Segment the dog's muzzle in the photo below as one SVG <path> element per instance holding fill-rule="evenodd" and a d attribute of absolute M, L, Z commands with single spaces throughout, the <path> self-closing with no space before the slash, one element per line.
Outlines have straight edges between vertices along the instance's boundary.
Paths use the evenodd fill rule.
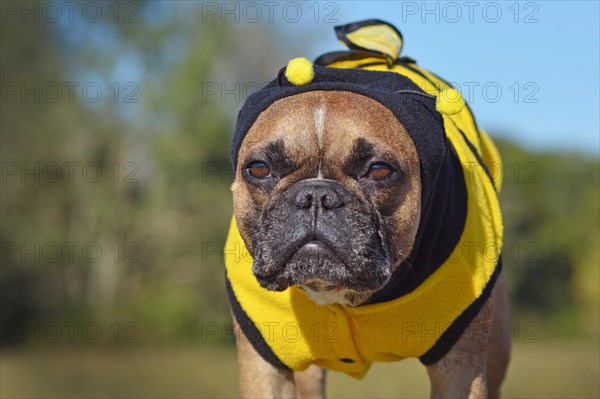
<path fill-rule="evenodd" d="M 265 215 L 260 236 L 264 240 L 258 243 L 253 270 L 258 281 L 265 289 L 282 290 L 291 285 L 301 285 L 308 281 L 317 280 L 335 284 L 336 286 L 364 290 L 379 287 L 389 276 L 391 261 L 382 247 L 377 230 L 370 213 L 355 195 L 338 181 L 326 179 L 305 179 L 294 184 L 285 192 L 271 211 Z"/>

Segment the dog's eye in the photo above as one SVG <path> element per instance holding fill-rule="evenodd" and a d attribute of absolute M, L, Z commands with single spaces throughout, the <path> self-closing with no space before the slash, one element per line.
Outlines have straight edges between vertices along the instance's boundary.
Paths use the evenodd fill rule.
<path fill-rule="evenodd" d="M 253 177 L 259 179 L 265 178 L 270 176 L 271 175 L 271 171 L 269 167 L 264 163 L 260 162 L 252 162 L 247 168 L 248 173 Z"/>
<path fill-rule="evenodd" d="M 393 168 L 389 165 L 384 163 L 375 163 L 368 169 L 367 175 L 371 178 L 375 180 L 382 180 L 389 176 L 393 172 Z"/>

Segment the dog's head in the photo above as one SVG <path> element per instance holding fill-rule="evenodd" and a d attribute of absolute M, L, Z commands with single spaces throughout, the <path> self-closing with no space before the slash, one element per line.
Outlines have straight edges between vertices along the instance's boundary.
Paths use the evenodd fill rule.
<path fill-rule="evenodd" d="M 232 187 L 237 227 L 254 260 L 253 271 L 260 284 L 270 290 L 282 291 L 293 285 L 303 288 L 319 303 L 338 303 L 357 306 L 388 282 L 394 270 L 408 257 L 414 244 L 420 220 L 422 191 L 423 163 L 415 141 L 399 117 L 380 101 L 361 93 L 343 90 L 320 90 L 316 89 L 284 96 L 268 103 L 247 126 L 241 141 L 234 145 L 235 180 Z M 413 105 L 402 108 L 412 125 L 432 117 L 415 115 L 410 109 L 425 109 L 418 99 Z M 422 150 L 432 143 L 419 142 Z M 394 99 L 403 95 L 389 92 Z M 425 161 L 438 161 L 428 156 Z"/>
<path fill-rule="evenodd" d="M 323 301 L 333 300 L 352 303 L 384 285 L 397 265 L 406 258 L 412 247 L 419 222 L 420 178 L 419 159 L 414 145 L 405 129 L 388 109 L 373 99 L 349 92 L 315 91 L 284 98 L 274 103 L 261 114 L 249 131 L 239 152 L 235 182 L 233 186 L 235 214 L 239 229 L 254 260 L 253 271 L 261 285 L 270 290 L 282 290 L 291 285 L 301 286 Z"/>

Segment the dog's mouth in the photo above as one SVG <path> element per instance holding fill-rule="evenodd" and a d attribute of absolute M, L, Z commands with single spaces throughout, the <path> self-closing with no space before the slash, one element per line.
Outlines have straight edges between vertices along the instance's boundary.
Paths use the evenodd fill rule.
<path fill-rule="evenodd" d="M 307 237 L 293 246 L 287 246 L 287 248 L 279 248 L 278 261 L 269 267 L 253 268 L 254 273 L 261 285 L 270 290 L 281 291 L 292 285 L 305 286 L 309 283 L 312 288 L 321 290 L 325 288 L 323 281 L 330 279 L 332 273 L 341 276 L 347 269 L 336 252 L 323 240 Z M 326 283 L 333 289 L 337 286 L 332 283 Z"/>
<path fill-rule="evenodd" d="M 292 256 L 304 257 L 317 256 L 325 256 L 334 257 L 336 256 L 333 250 L 324 242 L 320 240 L 313 239 L 300 246 L 293 254 Z"/>
<path fill-rule="evenodd" d="M 262 287 L 274 291 L 282 291 L 291 286 L 297 286 L 307 293 L 317 304 L 326 305 L 335 303 L 348 306 L 356 306 L 366 301 L 370 295 L 382 287 L 389 279 L 391 275 L 391 267 L 385 267 L 378 271 L 373 270 L 369 273 L 357 273 L 337 256 L 335 251 L 327 244 L 319 240 L 310 240 L 295 251 L 280 268 L 270 269 L 274 272 L 267 274 L 262 273 L 263 269 L 255 269 L 255 275 Z"/>

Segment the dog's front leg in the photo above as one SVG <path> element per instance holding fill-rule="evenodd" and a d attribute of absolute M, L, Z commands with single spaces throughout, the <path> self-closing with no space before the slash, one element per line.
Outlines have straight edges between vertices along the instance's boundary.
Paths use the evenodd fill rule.
<path fill-rule="evenodd" d="M 234 330 L 236 333 L 236 341 L 238 360 L 238 365 L 240 396 L 243 398 L 295 398 L 296 396 L 293 371 L 274 367 L 260 356 L 255 350 L 252 345 L 240 329 L 234 317 Z"/>
<path fill-rule="evenodd" d="M 296 385 L 296 389 L 298 398 L 309 398 L 316 399 L 325 397 L 325 382 L 326 374 L 325 370 L 315 365 L 311 365 L 307 370 L 299 372 L 295 372 L 294 375 Z"/>
<path fill-rule="evenodd" d="M 490 326 L 493 309 L 493 301 L 489 298 L 480 312 L 453 347 L 444 357 L 434 364 L 427 367 L 432 387 L 431 398 L 487 398 L 487 361 L 488 333 Z"/>

